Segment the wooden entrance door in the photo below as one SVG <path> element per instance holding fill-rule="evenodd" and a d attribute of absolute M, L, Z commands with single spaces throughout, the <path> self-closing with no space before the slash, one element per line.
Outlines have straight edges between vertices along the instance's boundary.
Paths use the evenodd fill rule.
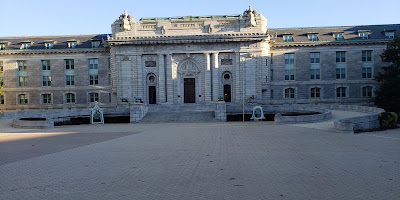
<path fill-rule="evenodd" d="M 224 85 L 224 101 L 227 102 L 231 102 L 231 85 Z"/>
<path fill-rule="evenodd" d="M 156 87 L 154 86 L 149 86 L 149 104 L 156 104 Z"/>
<path fill-rule="evenodd" d="M 195 103 L 195 78 L 184 78 L 184 103 Z"/>

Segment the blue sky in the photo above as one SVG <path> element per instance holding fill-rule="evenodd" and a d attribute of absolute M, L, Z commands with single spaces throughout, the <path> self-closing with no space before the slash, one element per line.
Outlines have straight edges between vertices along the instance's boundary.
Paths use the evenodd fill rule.
<path fill-rule="evenodd" d="M 285 0 L 281 1 L 275 0 L 188 0 L 184 1 L 178 0 L 116 0 L 112 1 L 92 0 L 71 0 L 67 1 L 45 0 L 0 0 L 0 36 L 26 36 L 49 35 L 96 34 L 111 32 L 110 26 L 125 9 L 138 21 L 141 17 L 156 17 L 210 15 L 241 14 L 250 5 L 268 19 L 268 28 L 304 27 L 327 26 L 360 25 L 385 24 L 400 24 L 400 0 L 386 0 L 382 1 L 370 0 L 357 1 L 349 0 L 333 0 L 327 1 L 319 0 Z"/>

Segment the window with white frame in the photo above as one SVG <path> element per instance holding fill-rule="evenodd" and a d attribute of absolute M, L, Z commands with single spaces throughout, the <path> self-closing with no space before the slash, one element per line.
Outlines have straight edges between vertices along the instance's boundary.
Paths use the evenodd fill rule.
<path fill-rule="evenodd" d="M 98 102 L 99 98 L 99 93 L 91 92 L 93 93 L 89 93 L 89 102 Z"/>
<path fill-rule="evenodd" d="M 75 103 L 75 94 L 73 93 L 66 93 L 65 96 L 65 103 Z"/>
<path fill-rule="evenodd" d="M 98 48 L 100 45 L 100 41 L 91 41 L 91 48 Z"/>
<path fill-rule="evenodd" d="M 342 51 L 337 51 L 336 54 L 336 79 L 346 79 L 346 52 Z"/>
<path fill-rule="evenodd" d="M 67 75 L 65 76 L 66 80 L 66 84 L 67 86 L 71 86 L 74 85 L 74 75 Z"/>
<path fill-rule="evenodd" d="M 332 34 L 335 40 L 343 40 L 344 39 L 343 34 L 344 33 L 334 33 Z"/>
<path fill-rule="evenodd" d="M 27 86 L 27 76 L 26 65 L 26 61 L 19 60 L 18 62 L 17 60 L 18 68 L 18 85 L 19 87 L 23 87 Z"/>
<path fill-rule="evenodd" d="M 64 60 L 65 68 L 65 85 L 70 86 L 74 85 L 74 60 L 72 59 L 66 59 Z"/>
<path fill-rule="evenodd" d="M 315 88 L 311 88 L 310 91 L 310 97 L 313 98 L 320 98 L 320 96 L 321 88 L 317 87 L 313 87 Z"/>
<path fill-rule="evenodd" d="M 310 55 L 310 79 L 315 80 L 321 79 L 320 78 L 320 53 L 318 52 L 311 52 Z"/>
<path fill-rule="evenodd" d="M 0 43 L 0 50 L 5 50 L 6 46 L 6 44 L 4 43 Z"/>
<path fill-rule="evenodd" d="M 360 38 L 363 39 L 369 39 L 369 37 L 370 33 L 368 32 L 360 32 L 359 35 Z"/>
<path fill-rule="evenodd" d="M 366 50 L 368 51 L 362 51 L 362 78 L 369 79 L 371 79 L 373 76 L 372 69 L 373 69 L 372 52 L 371 50 Z"/>
<path fill-rule="evenodd" d="M 42 70 L 42 86 L 51 86 L 51 75 L 50 60 L 41 60 Z"/>
<path fill-rule="evenodd" d="M 18 97 L 18 104 L 23 104 L 21 105 L 25 104 L 28 104 L 28 95 L 26 94 L 19 94 Z"/>
<path fill-rule="evenodd" d="M 21 49 L 29 49 L 31 47 L 31 43 L 21 43 Z"/>
<path fill-rule="evenodd" d="M 65 59 L 65 69 L 68 70 L 73 70 L 74 68 L 74 60 L 72 59 Z"/>
<path fill-rule="evenodd" d="M 347 95 L 347 88 L 345 87 L 337 87 L 336 92 L 336 97 L 340 98 L 348 96 Z"/>
<path fill-rule="evenodd" d="M 309 41 L 318 41 L 319 39 L 318 38 L 318 34 L 308 34 L 308 37 Z"/>
<path fill-rule="evenodd" d="M 294 53 L 287 53 L 284 55 L 285 61 L 285 67 L 284 65 L 285 73 L 285 80 L 294 80 L 295 78 L 295 72 L 294 57 Z"/>
<path fill-rule="evenodd" d="M 75 48 L 77 44 L 77 42 L 75 41 L 69 41 L 68 44 L 68 48 Z"/>
<path fill-rule="evenodd" d="M 45 45 L 45 49 L 51 49 L 53 47 L 54 43 L 52 42 L 46 42 Z"/>
<path fill-rule="evenodd" d="M 41 95 L 42 99 L 42 104 L 51 104 L 52 102 L 51 94 L 43 94 Z"/>
<path fill-rule="evenodd" d="M 293 42 L 293 36 L 291 35 L 283 35 L 283 38 L 284 42 Z"/>
<path fill-rule="evenodd" d="M 366 86 L 362 88 L 362 97 L 372 97 L 372 87 L 370 86 Z"/>
<path fill-rule="evenodd" d="M 98 59 L 96 58 L 94 59 L 89 59 L 89 85 L 98 85 Z"/>
<path fill-rule="evenodd" d="M 286 88 L 285 91 L 285 98 L 288 99 L 294 99 L 295 97 L 295 89 L 293 88 Z"/>
<path fill-rule="evenodd" d="M 388 38 L 394 38 L 395 34 L 395 32 L 393 31 L 385 31 L 385 37 Z"/>

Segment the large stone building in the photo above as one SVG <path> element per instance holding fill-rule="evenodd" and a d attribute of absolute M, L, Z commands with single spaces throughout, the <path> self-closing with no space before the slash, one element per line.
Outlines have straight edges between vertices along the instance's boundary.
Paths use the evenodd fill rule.
<path fill-rule="evenodd" d="M 0 37 L 0 68 L 3 72 L 4 95 L 0 97 L 0 109 L 4 110 L 50 108 L 71 108 L 88 107 L 97 100 L 102 107 L 122 106 L 138 97 L 148 104 L 212 103 L 222 99 L 227 102 L 238 103 L 250 101 L 261 104 L 310 103 L 345 103 L 368 104 L 377 86 L 373 79 L 374 75 L 386 64 L 381 62 L 380 55 L 386 47 L 386 43 L 400 33 L 400 24 L 276 29 L 267 29 L 267 20 L 250 7 L 241 15 L 197 16 L 154 18 L 143 18 L 136 22 L 125 12 L 111 26 L 113 34 L 95 35 L 21 37 Z"/>

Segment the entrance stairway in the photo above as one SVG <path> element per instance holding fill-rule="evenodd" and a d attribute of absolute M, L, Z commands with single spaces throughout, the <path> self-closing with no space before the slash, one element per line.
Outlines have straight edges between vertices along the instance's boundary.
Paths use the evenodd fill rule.
<path fill-rule="evenodd" d="M 215 108 L 215 104 L 166 104 L 164 105 L 148 105 L 148 112 L 140 123 L 162 123 L 185 122 L 191 122 L 195 123 L 200 122 L 217 122 L 214 116 Z"/>

